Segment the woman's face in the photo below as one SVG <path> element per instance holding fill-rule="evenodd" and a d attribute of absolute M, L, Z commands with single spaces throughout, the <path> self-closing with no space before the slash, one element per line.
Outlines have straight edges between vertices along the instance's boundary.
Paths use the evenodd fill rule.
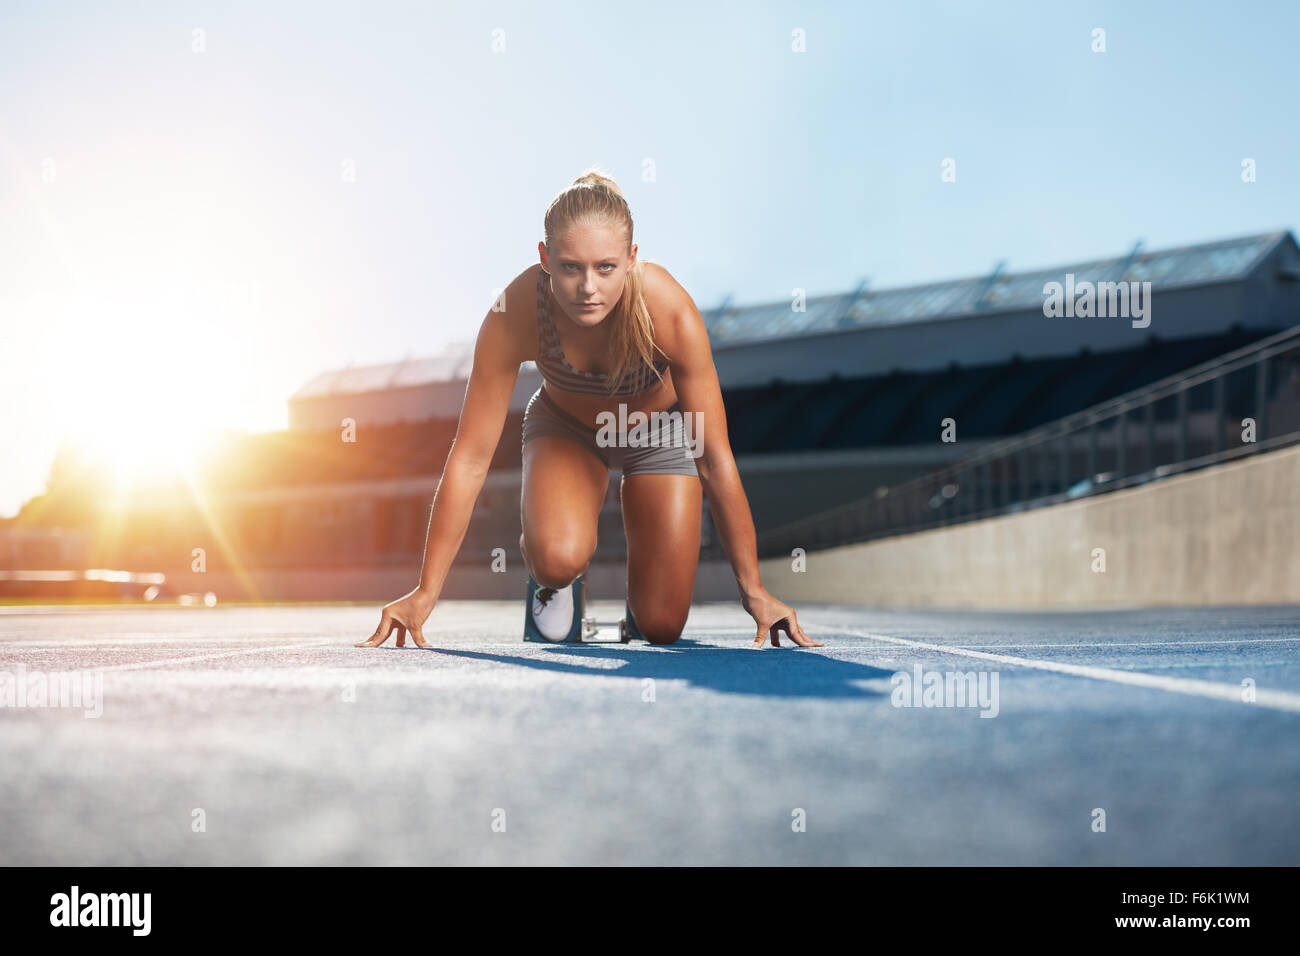
<path fill-rule="evenodd" d="M 636 263 L 636 247 L 634 243 L 629 257 L 625 239 L 621 231 L 609 226 L 584 226 L 558 238 L 550 250 L 543 241 L 539 246 L 543 267 L 551 275 L 551 285 L 556 300 L 574 322 L 585 327 L 594 327 L 613 311 L 622 295 L 627 274 Z"/>

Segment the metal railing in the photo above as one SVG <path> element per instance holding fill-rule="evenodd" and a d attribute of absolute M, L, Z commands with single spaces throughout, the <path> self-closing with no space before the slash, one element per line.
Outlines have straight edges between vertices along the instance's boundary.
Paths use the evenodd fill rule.
<path fill-rule="evenodd" d="M 764 532 L 758 536 L 759 557 L 788 556 L 795 547 L 808 551 L 908 533 L 1061 503 L 1144 483 L 1300 442 L 1300 326 L 1002 442 L 983 446 L 979 453 L 872 496 Z M 716 546 L 709 548 L 709 557 L 722 557 Z"/>

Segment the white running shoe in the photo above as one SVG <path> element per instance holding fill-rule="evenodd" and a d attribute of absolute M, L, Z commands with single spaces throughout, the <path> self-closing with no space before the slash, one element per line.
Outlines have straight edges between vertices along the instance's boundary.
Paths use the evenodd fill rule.
<path fill-rule="evenodd" d="M 534 622 L 543 637 L 552 642 L 563 642 L 568 635 L 573 624 L 574 612 L 573 587 L 571 584 L 561 589 L 542 587 L 536 588 L 532 599 L 532 613 Z"/>

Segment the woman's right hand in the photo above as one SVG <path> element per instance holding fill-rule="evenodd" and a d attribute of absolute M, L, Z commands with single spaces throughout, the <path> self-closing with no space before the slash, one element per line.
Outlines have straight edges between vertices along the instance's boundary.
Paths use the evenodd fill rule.
<path fill-rule="evenodd" d="M 382 608 L 380 625 L 371 637 L 353 646 L 358 647 L 378 647 L 386 641 L 391 629 L 397 631 L 396 647 L 404 647 L 406 632 L 410 631 L 416 645 L 422 648 L 428 647 L 422 633 L 422 627 L 436 603 L 436 596 L 418 587 L 406 595 Z"/>

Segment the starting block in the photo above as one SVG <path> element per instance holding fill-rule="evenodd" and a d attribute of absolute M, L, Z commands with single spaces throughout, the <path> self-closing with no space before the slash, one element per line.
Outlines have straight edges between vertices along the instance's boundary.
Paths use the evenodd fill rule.
<path fill-rule="evenodd" d="M 525 617 L 524 640 L 554 643 L 628 643 L 634 638 L 640 637 L 635 630 L 630 609 L 625 602 L 625 618 L 619 621 L 598 621 L 586 615 L 586 591 L 585 582 L 581 574 L 572 584 L 575 611 L 572 624 L 564 638 L 552 641 L 541 633 L 534 620 L 532 607 L 533 595 L 539 584 L 529 575 L 525 603 Z M 615 626 L 617 631 L 608 631 Z"/>

